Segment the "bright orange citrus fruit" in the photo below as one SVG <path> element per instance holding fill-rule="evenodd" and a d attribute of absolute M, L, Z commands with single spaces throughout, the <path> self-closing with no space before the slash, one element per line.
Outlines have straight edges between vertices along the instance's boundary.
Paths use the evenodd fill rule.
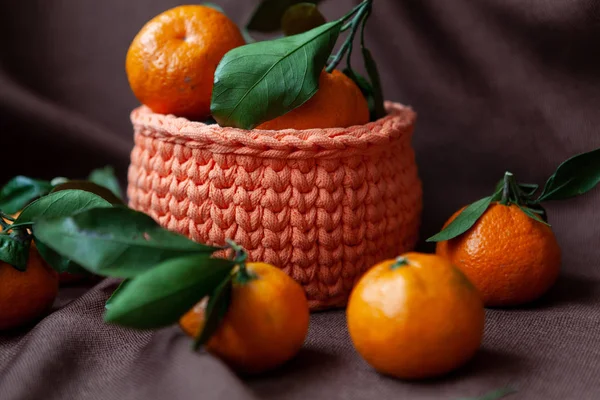
<path fill-rule="evenodd" d="M 33 245 L 30 251 L 28 264 L 24 272 L 19 271 L 7 263 L 0 262 L 0 330 L 5 330 L 15 328 L 31 322 L 38 318 L 51 307 L 58 293 L 58 273 L 47 266 Z"/>
<path fill-rule="evenodd" d="M 133 40 L 126 57 L 126 70 L 131 88 L 138 99 L 157 113 L 172 114 L 193 119 L 202 119 L 209 116 L 215 69 L 222 58 L 228 51 L 245 43 L 239 29 L 227 16 L 211 7 L 199 5 L 187 5 L 173 8 L 155 17 L 146 24 Z"/>
<path fill-rule="evenodd" d="M 247 271 L 253 278 L 246 282 L 234 280 L 230 307 L 216 332 L 207 342 L 206 349 L 239 372 L 247 374 L 256 374 L 275 368 L 292 358 L 300 349 L 307 334 L 309 322 L 309 312 L 307 299 L 302 287 L 280 269 L 265 263 L 247 263 Z M 181 327 L 188 335 L 197 336 L 204 323 L 205 302 L 200 302 L 180 320 Z"/>
<path fill-rule="evenodd" d="M 369 111 L 368 104 L 357 85 L 353 81 L 340 71 L 335 70 L 331 73 L 321 72 L 319 83 L 319 88 L 315 95 L 302 105 L 285 114 L 270 121 L 265 122 L 258 126 L 257 129 L 271 130 L 294 129 L 333 128 L 337 127 L 341 128 L 366 124 L 369 120 Z"/>
<path fill-rule="evenodd" d="M 536 299 L 546 292 L 554 283 L 558 277 L 561 261 L 561 251 L 553 232 L 550 227 L 529 217 L 516 205 L 507 206 L 496 203 L 490 207 L 469 231 L 451 240 L 437 243 L 436 253 L 447 258 L 466 274 L 480 292 L 486 306 L 511 306 L 526 303 Z M 460 210 L 448 220 L 446 227 L 462 210 Z"/>
<path fill-rule="evenodd" d="M 484 326 L 484 308 L 478 292 L 464 275 L 446 259 L 435 255 L 409 253 L 395 260 L 387 260 L 368 270 L 352 291 L 347 309 L 347 320 L 350 336 L 357 351 L 368 363 L 381 373 L 404 379 L 417 379 L 438 376 L 451 371 L 468 361 L 481 345 Z"/>

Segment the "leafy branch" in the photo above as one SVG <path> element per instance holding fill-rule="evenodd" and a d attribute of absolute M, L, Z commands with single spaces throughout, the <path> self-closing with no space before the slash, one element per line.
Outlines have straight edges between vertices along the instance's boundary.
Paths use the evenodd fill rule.
<path fill-rule="evenodd" d="M 224 56 L 216 70 L 211 106 L 211 113 L 219 125 L 248 129 L 252 129 L 264 122 L 280 116 L 300 106 L 314 96 L 318 89 L 320 75 L 324 68 L 329 72 L 336 68 L 345 57 L 348 61 L 348 71 L 352 71 L 349 75 L 359 86 L 370 104 L 372 118 L 379 118 L 385 114 L 378 72 L 371 54 L 364 44 L 364 27 L 372 9 L 372 0 L 365 0 L 340 19 L 321 25 L 302 33 L 273 40 L 251 43 L 231 50 Z M 353 72 L 349 64 L 354 39 L 361 28 L 361 47 L 365 63 L 371 82 Z M 340 49 L 334 56 L 330 57 L 340 33 L 347 30 L 351 31 Z M 315 13 L 305 13 L 307 17 L 313 18 Z"/>
<path fill-rule="evenodd" d="M 468 206 L 440 232 L 429 238 L 427 242 L 438 242 L 452 239 L 461 235 L 472 228 L 494 201 L 505 206 L 516 205 L 529 217 L 540 223 L 548 225 L 546 212 L 541 203 L 545 201 L 566 199 L 583 194 L 593 189 L 600 181 L 600 148 L 592 151 L 573 156 L 561 164 L 552 175 L 548 178 L 544 187 L 540 194 L 536 197 L 540 185 L 525 183 L 517 183 L 513 174 L 507 171 L 504 176 L 503 180 L 498 183 L 494 194 L 479 200 Z"/>

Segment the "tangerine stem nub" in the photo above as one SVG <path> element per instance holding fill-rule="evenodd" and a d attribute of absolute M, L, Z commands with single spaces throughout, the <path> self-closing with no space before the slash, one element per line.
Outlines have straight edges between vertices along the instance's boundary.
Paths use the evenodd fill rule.
<path fill-rule="evenodd" d="M 511 182 L 514 178 L 513 174 L 511 172 L 507 171 L 506 170 L 504 177 L 503 189 L 502 196 L 500 203 L 500 204 L 504 205 L 508 205 L 510 202 L 511 193 L 511 189 L 512 187 Z"/>
<path fill-rule="evenodd" d="M 398 268 L 403 267 L 409 265 L 409 262 L 407 258 L 403 256 L 399 256 L 401 257 L 396 258 L 395 263 L 391 265 L 391 269 L 394 270 Z"/>
<path fill-rule="evenodd" d="M 238 269 L 236 279 L 240 283 L 245 283 L 252 280 L 257 278 L 256 276 L 248 271 L 246 267 L 247 253 L 244 248 L 236 243 L 232 239 L 227 239 L 226 242 L 231 249 L 235 252 L 234 258 L 233 260 L 236 265 L 238 265 Z"/>

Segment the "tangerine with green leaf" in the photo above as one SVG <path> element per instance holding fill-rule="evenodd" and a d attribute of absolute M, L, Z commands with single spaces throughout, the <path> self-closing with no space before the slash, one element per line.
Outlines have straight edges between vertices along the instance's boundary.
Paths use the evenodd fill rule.
<path fill-rule="evenodd" d="M 308 331 L 309 319 L 308 303 L 302 287 L 277 267 L 264 263 L 241 263 L 233 273 L 230 291 L 230 301 L 223 318 L 217 325 L 213 334 L 208 336 L 205 346 L 207 351 L 218 357 L 235 370 L 244 374 L 257 374 L 278 367 L 296 355 L 302 346 Z M 180 326 L 189 336 L 198 337 L 208 324 L 207 309 L 211 306 L 204 301 L 199 303 L 180 319 Z"/>
<path fill-rule="evenodd" d="M 547 225 L 528 216 L 516 204 L 506 205 L 494 202 L 477 221 L 471 229 L 458 237 L 437 243 L 436 253 L 447 258 L 465 273 L 478 288 L 486 306 L 507 306 L 523 304 L 539 298 L 554 284 L 559 274 L 561 259 L 561 251 L 552 229 Z M 448 226 L 462 211 L 462 209 L 451 217 L 444 227 Z"/>
<path fill-rule="evenodd" d="M 356 84 L 348 77 L 337 69 L 330 73 L 322 71 L 319 81 L 319 88 L 315 95 L 302 105 L 283 115 L 272 120 L 260 124 L 256 129 L 272 130 L 295 129 L 305 129 L 347 127 L 366 124 L 369 120 L 369 109 L 367 101 Z"/>
<path fill-rule="evenodd" d="M 382 90 L 376 65 L 365 43 L 365 28 L 372 11 L 373 0 L 364 0 L 341 18 L 326 23 L 314 5 L 303 4 L 281 9 L 275 14 L 283 16 L 284 32 L 292 35 L 273 40 L 251 43 L 231 50 L 224 56 L 215 72 L 215 82 L 211 105 L 211 111 L 214 118 L 221 126 L 245 129 L 258 129 L 267 130 L 343 128 L 367 123 L 371 118 L 376 119 L 384 116 L 385 112 Z M 362 54 L 368 78 L 361 77 L 351 68 L 352 51 L 359 48 Z M 346 37 L 336 53 L 334 49 L 340 35 L 347 31 Z M 260 13 L 261 26 L 268 13 L 269 7 L 265 6 Z M 272 8 L 280 8 L 282 4 L 273 4 Z M 346 60 L 345 68 L 339 65 Z M 345 73 L 337 71 L 338 65 Z M 278 27 L 281 21 L 275 21 Z"/>
<path fill-rule="evenodd" d="M 347 308 L 347 320 L 350 336 L 357 351 L 368 363 L 381 373 L 403 379 L 419 379 L 438 376 L 454 370 L 469 360 L 481 345 L 484 327 L 484 307 L 478 292 L 464 274 L 443 257 L 417 253 L 408 253 L 394 260 L 383 261 L 366 272 L 352 291 Z"/>
<path fill-rule="evenodd" d="M 517 183 L 512 173 L 507 172 L 493 195 L 481 199 L 455 213 L 445 224 L 441 232 L 427 240 L 437 242 L 436 253 L 448 259 L 465 273 L 481 293 L 486 306 L 514 306 L 530 302 L 539 298 L 554 284 L 558 277 L 561 263 L 561 249 L 551 227 L 547 221 L 547 216 L 541 202 L 566 199 L 588 192 L 600 182 L 600 148 L 590 152 L 577 155 L 562 163 L 548 180 L 536 199 L 539 185 Z"/>

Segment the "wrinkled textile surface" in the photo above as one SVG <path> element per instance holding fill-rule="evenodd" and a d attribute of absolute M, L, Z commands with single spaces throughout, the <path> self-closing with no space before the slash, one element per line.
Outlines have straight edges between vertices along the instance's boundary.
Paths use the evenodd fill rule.
<path fill-rule="evenodd" d="M 175 327 L 156 332 L 136 332 L 102 324 L 103 303 L 116 284 L 107 280 L 95 286 L 63 289 L 52 313 L 32 328 L 0 335 L 0 400 L 43 399 L 319 399 L 454 399 L 473 396 L 510 384 L 520 389 L 514 399 L 600 399 L 600 323 L 600 189 L 583 198 L 547 205 L 551 221 L 563 249 L 563 270 L 558 284 L 544 300 L 526 308 L 489 311 L 483 348 L 470 364 L 446 378 L 424 382 L 402 382 L 377 375 L 356 354 L 349 341 L 342 310 L 313 314 L 308 342 L 297 358 L 275 373 L 250 379 L 240 379 L 214 358 L 189 352 L 190 342 Z M 600 2 L 596 0 L 377 0 L 368 31 L 368 41 L 379 64 L 387 99 L 409 104 L 419 113 L 414 143 L 424 190 L 424 216 L 421 239 L 433 234 L 454 209 L 488 194 L 507 168 L 522 181 L 542 183 L 558 163 L 571 155 L 600 146 L 600 54 L 597 50 L 600 36 Z M 92 167 L 113 164 L 124 183 L 133 136 L 128 114 L 138 104 L 129 91 L 123 68 L 128 43 L 146 19 L 178 3 L 174 1 L 2 0 L 0 11 L 0 127 L 3 155 L 2 181 L 14 175 L 83 177 Z M 245 21 L 256 1 L 218 1 L 236 21 Z M 348 0 L 327 0 L 322 9 L 330 18 L 341 15 L 355 2 Z"/>

